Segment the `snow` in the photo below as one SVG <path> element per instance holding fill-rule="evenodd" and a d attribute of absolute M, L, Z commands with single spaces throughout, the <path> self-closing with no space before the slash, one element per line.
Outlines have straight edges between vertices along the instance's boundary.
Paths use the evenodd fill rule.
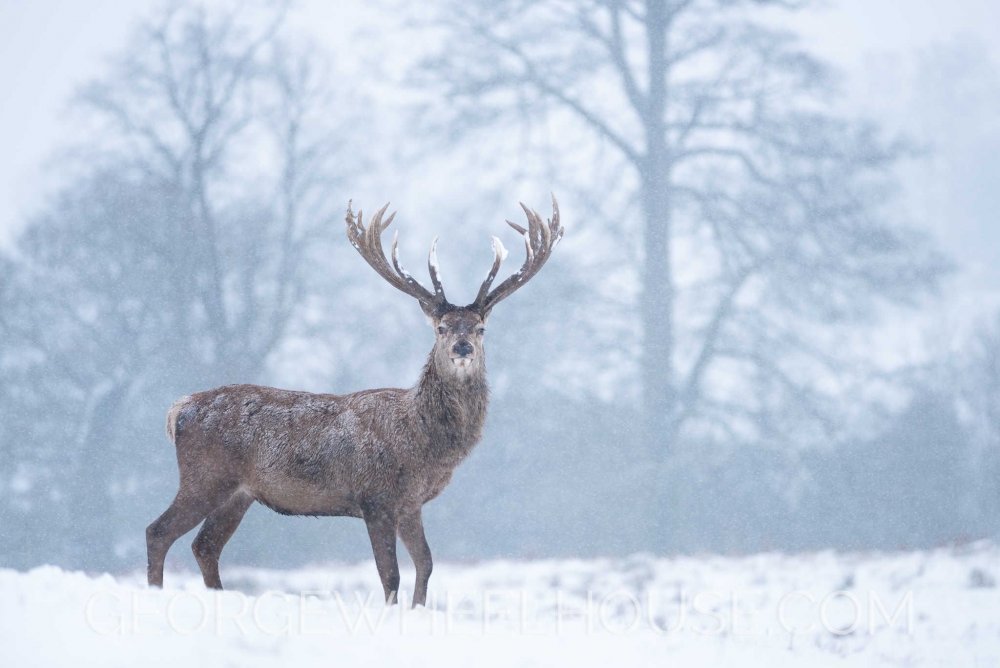
<path fill-rule="evenodd" d="M 499 237 L 495 236 L 492 236 L 491 246 L 495 254 L 499 255 L 501 263 L 506 260 L 508 255 L 508 251 L 503 244 Z"/>
<path fill-rule="evenodd" d="M 666 558 L 637 555 L 622 559 L 496 561 L 479 564 L 438 563 L 432 580 L 429 609 L 382 605 L 374 564 L 330 565 L 284 572 L 223 566 L 223 577 L 232 591 L 210 593 L 193 573 L 167 573 L 165 590 L 147 590 L 141 575 L 93 576 L 46 566 L 25 572 L 0 569 L 0 665 L 58 666 L 219 665 L 365 666 L 374 664 L 398 666 L 711 665 L 757 666 L 994 665 L 1000 660 L 1000 619 L 995 581 L 1000 573 L 1000 548 L 985 542 L 962 547 L 894 554 L 763 554 L 737 558 L 715 556 Z M 412 582 L 412 570 L 404 574 L 404 583 Z"/>
<path fill-rule="evenodd" d="M 429 265 L 440 278 L 440 270 L 438 260 L 437 252 L 436 250 L 438 242 L 438 236 L 433 239 L 429 256 Z"/>
<path fill-rule="evenodd" d="M 398 254 L 398 229 L 394 234 L 391 255 L 393 263 L 398 269 L 401 275 L 406 279 L 412 278 L 408 271 L 399 263 Z"/>

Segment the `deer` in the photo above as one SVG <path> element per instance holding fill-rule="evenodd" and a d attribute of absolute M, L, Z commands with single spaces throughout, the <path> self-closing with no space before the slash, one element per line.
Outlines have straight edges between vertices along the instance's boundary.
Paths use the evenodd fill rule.
<path fill-rule="evenodd" d="M 202 523 L 191 546 L 207 589 L 223 589 L 218 565 L 222 550 L 254 501 L 282 514 L 355 517 L 364 520 L 387 605 L 396 604 L 400 583 L 396 538 L 401 539 L 417 571 L 411 605 L 426 605 L 427 589 L 433 563 L 423 526 L 422 506 L 442 493 L 456 468 L 481 439 L 489 399 L 484 348 L 486 324 L 493 308 L 531 280 L 547 261 L 563 235 L 557 200 L 552 196 L 552 217 L 544 222 L 537 212 L 522 204 L 528 227 L 506 221 L 523 239 L 526 256 L 520 269 L 493 287 L 507 252 L 500 238 L 492 236 L 493 262 L 472 303 L 458 307 L 447 300 L 439 275 L 436 237 L 427 256 L 432 291 L 423 286 L 399 263 L 397 230 L 387 259 L 381 238 L 396 216 L 384 217 L 388 203 L 375 213 L 365 227 L 361 209 L 355 217 L 349 202 L 346 214 L 347 238 L 366 263 L 391 286 L 417 300 L 433 329 L 435 342 L 416 384 L 408 389 L 381 388 L 340 395 L 288 390 L 249 384 L 228 385 L 182 397 L 167 410 L 166 433 L 176 449 L 180 485 L 171 505 L 146 528 L 148 587 L 162 587 L 165 556 L 175 540 Z"/>

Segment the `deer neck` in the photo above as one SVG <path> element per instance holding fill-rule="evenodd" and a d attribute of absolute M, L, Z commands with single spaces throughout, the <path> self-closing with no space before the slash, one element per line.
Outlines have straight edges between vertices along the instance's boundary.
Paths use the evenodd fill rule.
<path fill-rule="evenodd" d="M 488 402 L 488 389 L 484 364 L 467 374 L 457 374 L 447 368 L 439 368 L 443 360 L 432 351 L 415 390 L 415 400 L 418 418 L 430 441 L 430 447 L 441 454 L 449 453 L 462 458 L 480 440 Z"/>

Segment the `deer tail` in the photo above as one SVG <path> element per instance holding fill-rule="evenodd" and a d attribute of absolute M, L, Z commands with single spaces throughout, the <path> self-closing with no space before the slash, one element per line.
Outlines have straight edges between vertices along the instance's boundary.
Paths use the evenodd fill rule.
<path fill-rule="evenodd" d="M 191 396 L 184 396 L 174 402 L 167 412 L 166 417 L 166 433 L 170 442 L 175 442 L 176 438 L 176 433 L 177 419 L 180 412 L 190 400 Z"/>

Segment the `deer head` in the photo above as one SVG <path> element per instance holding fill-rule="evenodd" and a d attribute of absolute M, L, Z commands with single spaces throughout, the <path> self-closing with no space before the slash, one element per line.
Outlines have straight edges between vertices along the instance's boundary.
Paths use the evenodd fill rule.
<path fill-rule="evenodd" d="M 381 241 L 382 232 L 393 222 L 395 212 L 384 218 L 388 203 L 376 212 L 366 227 L 363 223 L 361 209 L 355 217 L 349 202 L 346 218 L 348 240 L 370 266 L 389 284 L 417 300 L 435 331 L 436 341 L 433 354 L 439 368 L 461 375 L 466 375 L 483 368 L 484 353 L 483 344 L 487 320 L 494 306 L 528 282 L 543 266 L 562 237 L 564 229 L 560 226 L 558 205 L 553 195 L 553 217 L 546 222 L 534 211 L 521 203 L 529 224 L 527 228 L 510 221 L 505 221 L 524 239 L 526 258 L 520 269 L 496 286 L 492 287 L 507 252 L 499 238 L 492 236 L 493 263 L 473 302 L 465 306 L 456 306 L 447 300 L 440 278 L 436 251 L 437 239 L 432 243 L 428 259 L 428 265 L 433 291 L 423 287 L 400 263 L 398 257 L 398 234 L 394 236 L 389 261 L 384 252 Z"/>

